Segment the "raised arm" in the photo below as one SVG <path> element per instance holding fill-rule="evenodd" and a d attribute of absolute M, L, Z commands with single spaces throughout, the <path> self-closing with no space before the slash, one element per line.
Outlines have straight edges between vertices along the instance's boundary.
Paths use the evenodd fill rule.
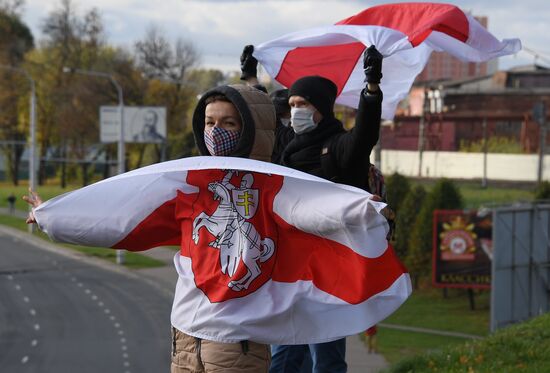
<path fill-rule="evenodd" d="M 360 99 L 355 120 L 355 125 L 353 129 L 338 139 L 333 145 L 336 149 L 332 149 L 332 153 L 338 155 L 337 163 L 340 167 L 345 168 L 360 159 L 368 158 L 373 148 L 379 140 L 379 136 L 383 95 L 379 87 L 379 84 L 382 77 L 382 63 L 383 57 L 373 45 L 365 50 L 363 62 L 364 66 L 365 78 L 367 85 L 360 95 Z"/>
<path fill-rule="evenodd" d="M 267 93 L 267 89 L 259 83 L 257 76 L 257 67 L 258 63 L 257 59 L 253 55 L 254 49 L 254 45 L 246 45 L 243 50 L 240 59 L 241 76 L 240 79 L 246 82 L 248 85 Z"/>

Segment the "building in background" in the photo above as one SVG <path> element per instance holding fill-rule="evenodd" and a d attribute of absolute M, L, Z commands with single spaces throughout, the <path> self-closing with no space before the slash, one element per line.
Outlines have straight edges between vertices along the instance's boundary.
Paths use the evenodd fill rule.
<path fill-rule="evenodd" d="M 495 73 L 490 75 L 454 80 L 434 80 L 415 83 L 407 99 L 401 102 L 393 122 L 389 125 L 383 126 L 381 132 L 381 149 L 418 150 L 420 122 L 424 119 L 424 150 L 455 151 L 471 149 L 473 144 L 479 143 L 484 139 L 498 139 L 512 143 L 517 143 L 517 152 L 533 153 L 538 151 L 540 142 L 539 136 L 540 130 L 539 126 L 533 119 L 532 114 L 534 105 L 539 102 L 545 102 L 550 112 L 550 68 L 535 65 L 529 65 Z M 485 130 L 483 124 L 485 119 Z"/>

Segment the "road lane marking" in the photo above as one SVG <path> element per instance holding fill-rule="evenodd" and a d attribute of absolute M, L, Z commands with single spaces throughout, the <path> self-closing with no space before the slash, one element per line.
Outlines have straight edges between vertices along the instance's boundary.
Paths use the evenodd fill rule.
<path fill-rule="evenodd" d="M 30 309 L 29 313 L 33 316 L 37 315 L 36 314 L 36 311 L 34 309 Z"/>
<path fill-rule="evenodd" d="M 24 296 L 23 299 L 23 300 L 25 303 L 29 303 L 30 300 L 29 297 Z"/>
<path fill-rule="evenodd" d="M 107 314 L 109 314 L 111 311 L 107 308 L 103 311 Z"/>
<path fill-rule="evenodd" d="M 119 323 L 115 323 L 114 326 L 115 328 L 119 328 L 120 326 L 120 324 Z"/>
<path fill-rule="evenodd" d="M 16 284 L 15 287 L 16 290 L 19 291 L 21 290 L 21 286 L 18 284 Z"/>
<path fill-rule="evenodd" d="M 21 361 L 22 364 L 26 364 L 29 360 L 29 357 L 28 356 L 24 356 Z"/>
<path fill-rule="evenodd" d="M 38 324 L 34 324 L 34 329 L 38 331 L 39 329 L 40 331 L 40 325 Z"/>
<path fill-rule="evenodd" d="M 11 280 L 9 281 L 13 280 L 13 276 L 12 275 L 9 275 L 7 276 L 8 280 Z"/>
<path fill-rule="evenodd" d="M 36 347 L 38 344 L 38 340 L 35 339 L 31 341 L 31 345 L 32 347 Z"/>

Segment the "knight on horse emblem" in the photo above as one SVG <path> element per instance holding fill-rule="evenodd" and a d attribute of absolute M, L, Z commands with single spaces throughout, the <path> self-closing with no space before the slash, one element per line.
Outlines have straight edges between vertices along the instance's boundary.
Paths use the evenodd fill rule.
<path fill-rule="evenodd" d="M 260 263 L 266 262 L 275 253 L 275 243 L 270 237 L 262 238 L 249 220 L 255 215 L 258 209 L 259 197 L 260 190 L 251 188 L 255 177 L 250 173 L 243 175 L 238 188 L 230 182 L 236 171 L 229 170 L 222 180 L 209 183 L 208 190 L 213 193 L 213 199 L 219 201 L 219 205 L 212 215 L 202 212 L 194 219 L 192 237 L 195 244 L 199 243 L 199 230 L 204 227 L 216 238 L 207 246 L 220 250 L 220 256 L 221 272 L 233 278 L 241 262 L 246 266 L 247 272 L 242 278 L 230 281 L 227 286 L 236 292 L 247 289 L 250 285 L 261 273 Z"/>

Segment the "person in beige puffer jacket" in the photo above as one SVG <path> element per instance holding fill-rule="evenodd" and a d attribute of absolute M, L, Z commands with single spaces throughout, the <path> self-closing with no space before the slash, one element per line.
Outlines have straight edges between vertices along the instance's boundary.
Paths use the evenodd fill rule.
<path fill-rule="evenodd" d="M 193 115 L 193 130 L 197 147 L 202 155 L 243 157 L 270 162 L 274 141 L 275 109 L 267 94 L 255 88 L 243 85 L 229 85 L 211 89 L 200 98 Z M 209 340 L 191 336 L 172 326 L 173 336 L 171 373 L 194 372 L 220 372 L 239 373 L 244 372 L 255 373 L 268 372 L 271 359 L 270 346 L 252 341 L 228 342 Z"/>
<path fill-rule="evenodd" d="M 275 109 L 268 95 L 258 89 L 245 85 L 238 84 L 217 87 L 203 94 L 196 107 L 193 117 L 193 130 L 196 142 L 200 155 L 230 156 L 255 159 L 270 162 L 274 141 L 275 117 Z M 229 149 L 223 145 L 219 146 L 218 139 L 214 139 L 215 145 L 209 144 L 208 134 L 216 127 L 221 128 L 234 132 L 236 136 L 218 136 L 222 138 L 233 137 L 234 146 Z M 223 119 L 215 117 L 218 110 L 227 111 L 228 116 L 224 119 L 215 123 L 215 119 Z"/>

